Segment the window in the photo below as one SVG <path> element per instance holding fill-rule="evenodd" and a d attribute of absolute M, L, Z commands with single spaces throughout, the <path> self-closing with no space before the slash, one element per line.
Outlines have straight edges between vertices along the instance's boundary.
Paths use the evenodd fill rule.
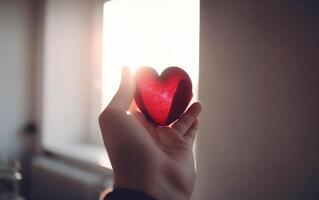
<path fill-rule="evenodd" d="M 118 87 L 120 82 L 121 69 L 124 65 L 130 67 L 133 71 L 142 66 L 150 66 L 155 68 L 159 74 L 166 68 L 170 66 L 178 66 L 184 69 L 190 76 L 192 80 L 194 89 L 193 88 L 194 95 L 193 99 L 197 99 L 199 64 L 199 0 L 113 0 L 105 3 L 103 10 L 103 51 L 102 84 L 102 109 L 110 102 Z"/>
<path fill-rule="evenodd" d="M 142 66 L 150 66 L 156 69 L 159 73 L 169 66 L 178 66 L 187 71 L 191 78 L 194 86 L 194 97 L 197 98 L 197 90 L 199 59 L 199 0 L 114 0 L 105 3 L 103 13 L 103 53 L 102 106 L 103 108 L 109 103 L 118 87 L 120 80 L 120 72 L 123 65 L 129 66 L 134 70 Z"/>
<path fill-rule="evenodd" d="M 75 158 L 97 163 L 105 167 L 111 167 L 104 148 L 97 121 L 97 117 L 101 111 L 108 104 L 118 88 L 120 82 L 121 68 L 125 65 L 131 67 L 133 71 L 142 66 L 150 66 L 156 69 L 159 73 L 169 66 L 178 66 L 187 71 L 193 82 L 194 99 L 197 99 L 197 90 L 199 59 L 199 0 L 113 0 L 104 2 L 103 11 L 103 31 L 103 41 L 100 41 L 102 51 L 101 62 L 97 61 L 99 56 L 86 57 L 94 51 L 98 52 L 96 44 L 91 47 L 88 42 L 95 43 L 88 39 L 88 35 L 94 39 L 95 34 L 90 33 L 91 24 L 100 24 L 91 22 L 92 18 L 87 10 L 89 1 L 77 2 L 76 5 L 62 7 L 63 2 L 53 2 L 47 6 L 44 36 L 44 66 L 42 114 L 42 143 L 45 149 Z M 74 6 L 78 9 L 68 9 Z M 98 8 L 102 11 L 102 5 Z"/>

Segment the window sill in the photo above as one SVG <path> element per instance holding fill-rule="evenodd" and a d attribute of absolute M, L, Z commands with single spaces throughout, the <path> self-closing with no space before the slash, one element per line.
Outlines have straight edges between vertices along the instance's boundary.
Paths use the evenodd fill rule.
<path fill-rule="evenodd" d="M 67 159 L 70 159 L 88 164 L 90 165 L 97 166 L 111 170 L 112 170 L 112 167 L 107 153 L 104 146 L 102 145 L 86 143 L 69 143 L 67 144 L 54 144 L 48 145 L 46 146 L 46 150 L 52 153 L 63 157 Z"/>

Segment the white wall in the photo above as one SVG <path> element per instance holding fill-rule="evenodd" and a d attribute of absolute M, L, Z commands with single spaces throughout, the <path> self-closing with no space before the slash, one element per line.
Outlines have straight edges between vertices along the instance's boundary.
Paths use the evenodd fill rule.
<path fill-rule="evenodd" d="M 315 197 L 310 197 L 318 190 L 319 176 L 319 161 L 318 157 L 319 147 L 318 94 L 319 76 L 318 69 L 319 63 L 318 52 L 318 32 L 314 32 L 317 22 L 313 16 L 293 3 L 298 1 L 287 1 L 288 5 L 282 4 L 277 1 L 232 1 L 223 1 L 201 0 L 201 47 L 199 96 L 204 105 L 204 111 L 201 116 L 201 129 L 198 136 L 197 163 L 198 176 L 196 193 L 197 199 L 204 200 L 255 200 L 318 199 L 318 191 Z"/>
<path fill-rule="evenodd" d="M 92 63 L 92 48 L 94 40 L 94 29 L 93 12 L 94 8 L 91 0 L 47 0 L 45 7 L 44 36 L 43 53 L 44 51 L 43 64 L 43 79 L 42 118 L 42 142 L 46 148 L 51 148 L 53 144 L 64 145 L 64 143 L 75 142 L 82 140 L 88 135 L 89 131 L 91 96 L 92 78 L 94 66 Z"/>
<path fill-rule="evenodd" d="M 0 157 L 16 148 L 17 142 L 15 137 L 18 131 L 27 121 L 33 118 L 31 98 L 32 100 L 31 80 L 33 67 L 32 40 L 32 11 L 33 1 L 23 0 L 1 0 L 0 3 Z"/>

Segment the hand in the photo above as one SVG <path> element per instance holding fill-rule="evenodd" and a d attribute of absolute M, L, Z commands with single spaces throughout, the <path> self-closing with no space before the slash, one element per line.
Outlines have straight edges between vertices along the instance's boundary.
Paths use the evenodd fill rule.
<path fill-rule="evenodd" d="M 127 111 L 132 103 L 135 92 L 135 82 L 128 69 L 124 67 L 122 73 L 122 78 L 120 86 L 115 96 L 100 116 L 99 120 L 104 142 L 112 164 L 114 172 L 114 188 L 130 188 L 144 192 L 159 200 L 172 200 L 189 199 L 193 191 L 195 178 L 194 160 L 192 150 L 194 139 L 199 125 L 198 116 L 202 108 L 200 103 L 194 103 L 189 108 L 171 127 L 160 127 L 156 126 L 144 118 L 144 115 L 135 110 Z"/>

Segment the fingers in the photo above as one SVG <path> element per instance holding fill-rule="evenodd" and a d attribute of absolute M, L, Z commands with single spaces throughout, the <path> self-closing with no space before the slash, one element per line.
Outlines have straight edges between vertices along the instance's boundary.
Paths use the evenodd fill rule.
<path fill-rule="evenodd" d="M 197 131 L 198 131 L 199 124 L 199 120 L 197 117 L 196 119 L 189 130 L 188 130 L 184 136 L 184 137 L 190 145 L 193 145 Z"/>
<path fill-rule="evenodd" d="M 196 120 L 202 109 L 202 107 L 201 103 L 197 102 L 193 104 L 188 108 L 188 110 L 172 125 L 172 129 L 173 128 L 177 131 L 183 136 L 184 136 L 192 126 Z"/>
<path fill-rule="evenodd" d="M 132 76 L 128 67 L 123 67 L 122 72 L 122 76 L 120 85 L 118 90 L 113 98 L 107 107 L 112 109 L 122 111 L 127 111 L 129 108 L 134 97 L 135 91 L 135 81 L 133 76 Z"/>

